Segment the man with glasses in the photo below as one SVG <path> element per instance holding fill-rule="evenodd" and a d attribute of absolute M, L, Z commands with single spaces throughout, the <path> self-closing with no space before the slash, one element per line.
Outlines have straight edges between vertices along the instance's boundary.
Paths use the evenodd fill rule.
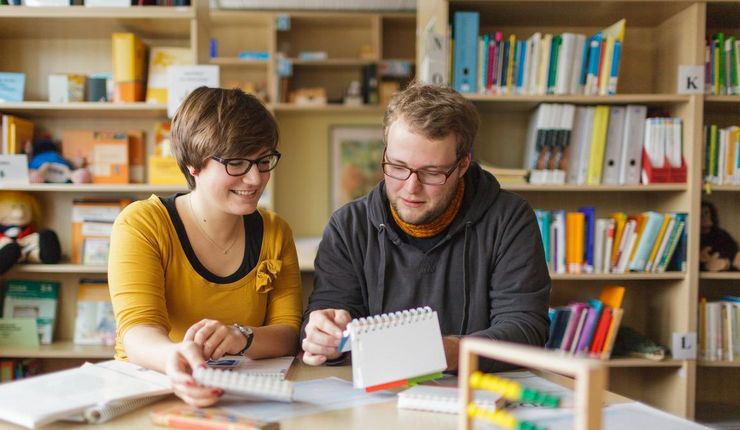
<path fill-rule="evenodd" d="M 451 89 L 415 84 L 393 98 L 386 110 L 384 120 L 385 152 L 380 161 L 385 177 L 369 194 L 342 207 L 333 214 L 323 236 L 315 262 L 315 283 L 304 318 L 302 334 L 303 362 L 312 365 L 340 362 L 343 357 L 337 349 L 344 329 L 351 319 L 424 306 L 437 310 L 449 371 L 457 370 L 459 338 L 467 335 L 543 346 L 547 337 L 550 282 L 538 226 L 533 210 L 521 197 L 501 189 L 495 178 L 471 161 L 471 151 L 479 124 L 478 114 L 473 104 Z M 495 368 L 494 363 L 487 363 L 486 368 Z"/>

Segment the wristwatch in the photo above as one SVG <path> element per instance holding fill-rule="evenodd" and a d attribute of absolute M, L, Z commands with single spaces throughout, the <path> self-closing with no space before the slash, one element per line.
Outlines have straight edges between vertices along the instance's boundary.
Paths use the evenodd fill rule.
<path fill-rule="evenodd" d="M 233 326 L 238 329 L 241 334 L 246 338 L 246 343 L 243 349 L 236 354 L 244 356 L 246 352 L 250 347 L 252 343 L 254 335 L 253 329 L 251 327 L 245 326 L 235 323 L 234 322 Z"/>

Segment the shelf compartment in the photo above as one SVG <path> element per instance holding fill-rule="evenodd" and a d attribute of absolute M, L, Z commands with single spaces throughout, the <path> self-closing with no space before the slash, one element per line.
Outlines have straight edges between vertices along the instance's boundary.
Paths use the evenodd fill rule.
<path fill-rule="evenodd" d="M 76 345 L 69 341 L 58 341 L 48 345 L 40 345 L 37 347 L 26 347 L 4 346 L 0 352 L 0 357 L 37 358 L 59 358 L 82 359 L 112 359 L 114 354 L 114 350 L 112 346 L 100 346 Z"/>

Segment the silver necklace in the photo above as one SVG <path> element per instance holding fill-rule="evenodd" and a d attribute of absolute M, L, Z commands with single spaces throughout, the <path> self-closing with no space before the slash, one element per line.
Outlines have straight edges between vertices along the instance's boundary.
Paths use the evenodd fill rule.
<path fill-rule="evenodd" d="M 188 201 L 191 215 L 198 228 L 203 235 L 203 236 L 207 238 L 212 245 L 221 251 L 226 255 L 234 245 L 237 241 L 238 235 L 234 235 L 234 237 L 229 245 L 225 248 L 223 248 L 217 244 L 217 242 L 212 239 L 202 227 L 200 224 L 200 219 L 196 215 L 193 208 L 192 203 L 192 194 L 188 194 Z M 235 227 L 239 220 L 237 220 L 231 230 L 233 233 Z M 205 223 L 207 219 L 203 218 L 203 222 Z"/>

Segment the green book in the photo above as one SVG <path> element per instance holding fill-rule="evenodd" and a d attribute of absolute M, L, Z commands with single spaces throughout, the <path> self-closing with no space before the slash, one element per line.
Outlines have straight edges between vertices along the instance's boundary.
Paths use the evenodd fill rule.
<path fill-rule="evenodd" d="M 56 312 L 60 283 L 51 281 L 19 280 L 8 280 L 5 284 L 3 314 L 3 318 L 36 318 L 40 344 L 51 344 L 57 311 Z"/>

